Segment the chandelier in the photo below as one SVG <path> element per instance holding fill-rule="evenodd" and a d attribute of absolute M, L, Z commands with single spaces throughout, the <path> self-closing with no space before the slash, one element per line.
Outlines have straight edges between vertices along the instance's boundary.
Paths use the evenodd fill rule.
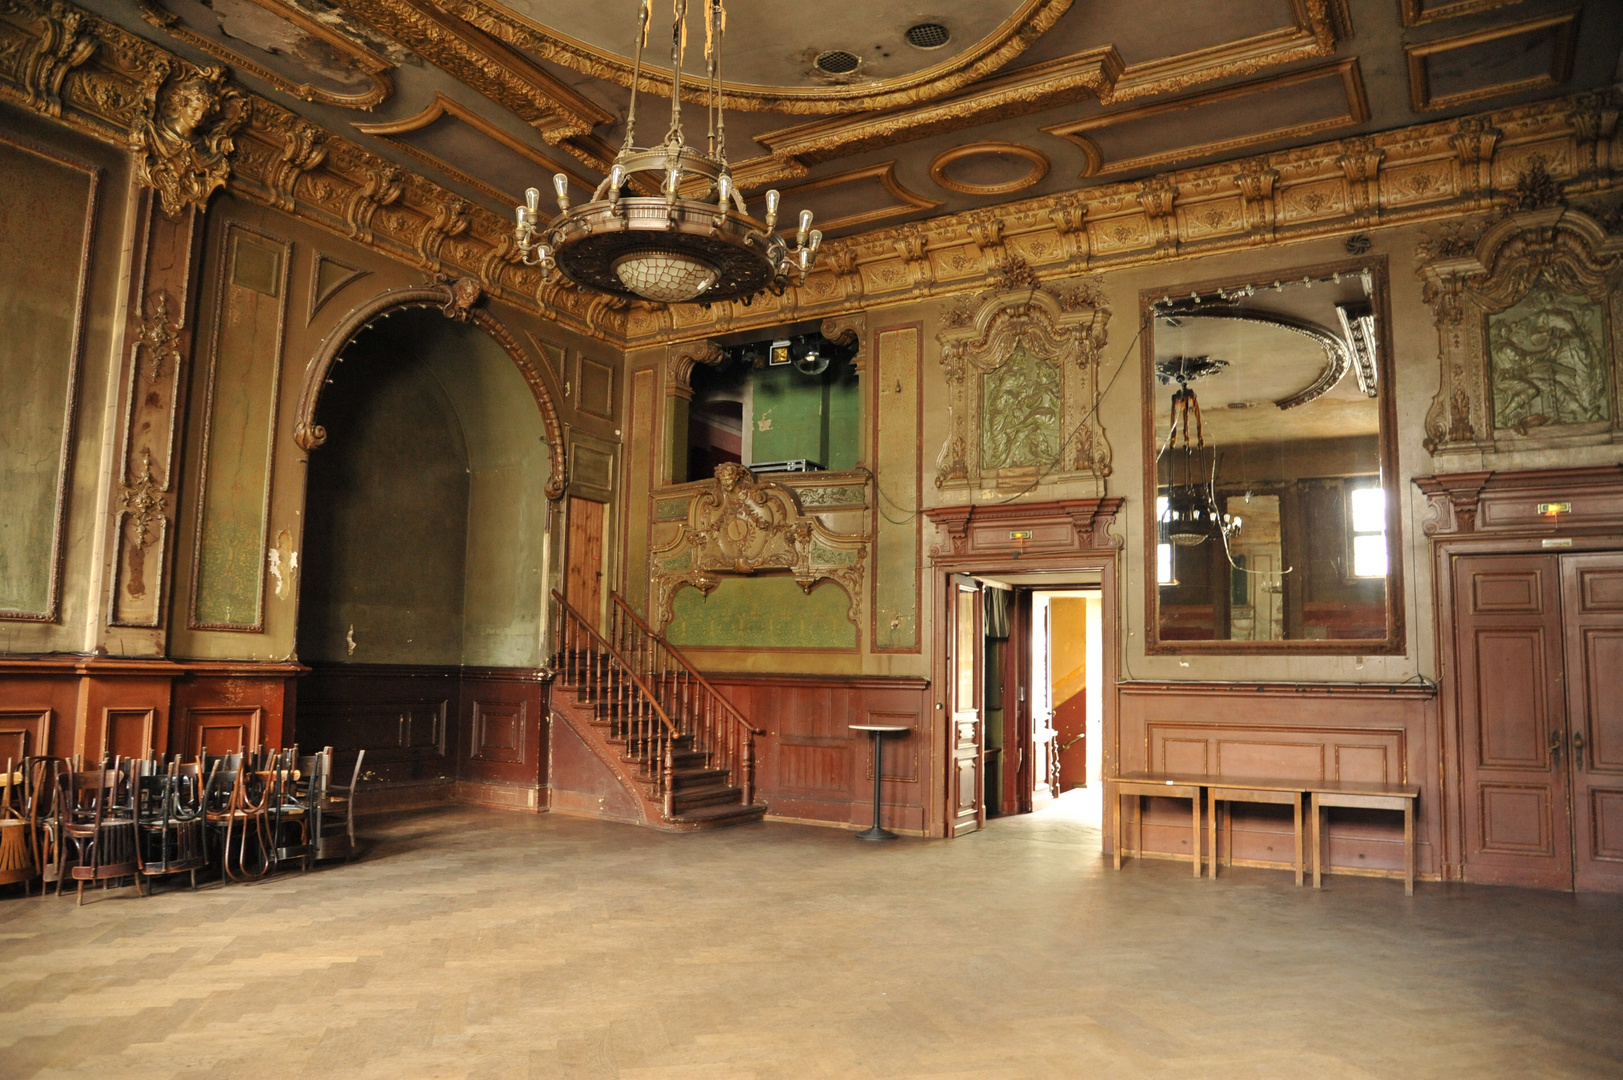
<path fill-rule="evenodd" d="M 1175 381 L 1179 388 L 1172 394 L 1170 430 L 1160 458 L 1169 457 L 1167 492 L 1158 517 L 1163 539 L 1176 547 L 1197 546 L 1213 535 L 1221 536 L 1225 542 L 1243 526 L 1241 520 L 1218 509 L 1215 489 L 1216 457 L 1211 455 L 1209 476 L 1202 460 L 1206 447 L 1199 402 L 1189 382 L 1224 370 L 1229 362 L 1206 356 L 1187 357 L 1179 356 L 1156 362 L 1155 375 L 1164 385 Z M 1195 438 L 1192 446 L 1190 439 L 1192 430 Z"/>
<path fill-rule="evenodd" d="M 720 42 L 725 26 L 724 0 L 704 0 L 707 136 L 704 152 L 686 144 L 681 123 L 682 70 L 687 41 L 688 0 L 673 0 L 671 124 L 661 145 L 643 148 L 634 145 L 638 90 L 651 20 L 650 0 L 640 0 L 635 58 L 624 141 L 608 174 L 587 202 L 572 206 L 564 173 L 552 177 L 560 215 L 542 226 L 537 188 L 528 188 L 525 203 L 517 207 L 515 237 L 524 264 L 540 267 L 548 280 L 556 270 L 574 284 L 614 294 L 663 303 L 745 301 L 767 289 L 781 295 L 791 281 L 802 281 L 814 263 L 822 239 L 809 210 L 801 210 L 793 249 L 777 232 L 779 192 L 766 191 L 763 220 L 750 217 L 727 163 L 721 88 Z"/>

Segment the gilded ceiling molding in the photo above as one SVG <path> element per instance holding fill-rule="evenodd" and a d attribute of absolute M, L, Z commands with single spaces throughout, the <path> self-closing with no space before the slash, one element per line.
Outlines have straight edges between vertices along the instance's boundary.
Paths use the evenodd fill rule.
<path fill-rule="evenodd" d="M 769 87 L 722 83 L 722 102 L 727 109 L 794 114 L 820 114 L 893 109 L 937 99 L 993 74 L 1019 57 L 1069 10 L 1074 0 L 1026 0 L 998 29 L 971 48 L 929 68 L 893 79 L 809 88 Z M 524 17 L 494 0 L 434 0 L 440 7 L 480 31 L 526 53 L 626 88 L 632 84 L 632 62 L 626 57 L 588 45 Z M 644 65 L 640 89 L 669 95 L 671 85 L 670 71 Z M 346 7 L 403 8 L 429 0 L 346 0 Z M 683 100 L 703 101 L 702 88 L 694 82 Z"/>
<path fill-rule="evenodd" d="M 1570 194 L 1614 189 L 1623 177 L 1623 139 L 1619 138 L 1623 91 L 1611 89 L 1168 173 L 1143 181 L 1102 185 L 825 242 L 821 269 L 780 298 L 748 308 L 731 303 L 693 310 L 634 308 L 625 327 L 631 344 L 719 335 L 933 296 L 952 296 L 985 288 L 998 257 L 981 249 L 995 218 L 998 249 L 1024 259 L 1047 280 L 1183 257 L 1362 231 L 1375 227 L 1452 218 L 1509 203 L 1516 176 L 1532 156 L 1542 156 L 1556 185 Z"/>
<path fill-rule="evenodd" d="M 1566 207 L 1547 175 L 1542 179 L 1525 174 L 1521 192 L 1528 206 L 1495 222 L 1475 242 L 1459 231 L 1444 234 L 1423 250 L 1431 259 L 1419 268 L 1425 302 L 1432 308 L 1438 333 L 1439 387 L 1424 421 L 1426 451 L 1436 456 L 1623 442 L 1623 238 L 1589 215 Z"/>
<path fill-rule="evenodd" d="M 1400 0 L 1401 17 L 1404 27 L 1413 27 L 1440 20 L 1487 11 L 1492 9 L 1520 4 L 1524 0 L 1443 0 L 1437 3 L 1431 3 L 1426 0 Z"/>
<path fill-rule="evenodd" d="M 533 163 L 547 176 L 563 171 L 579 188 L 589 191 L 595 188 L 597 182 L 583 176 L 576 170 L 539 153 L 529 144 L 442 93 L 436 93 L 434 101 L 421 112 L 399 120 L 379 123 L 354 123 L 354 127 L 363 133 L 383 140 L 392 146 L 499 202 L 516 205 L 521 199 L 513 193 L 501 192 L 444 160 L 398 137 L 421 131 L 447 117 L 466 125 L 485 137 Z M 542 213 L 538 216 L 543 223 L 551 220 L 549 215 Z"/>
<path fill-rule="evenodd" d="M 675 523 L 674 536 L 650 548 L 652 623 L 662 629 L 672 618 L 672 597 L 689 584 L 708 597 L 725 576 L 787 571 L 807 594 L 822 581 L 831 581 L 846 591 L 849 600 L 848 617 L 859 628 L 864 566 L 870 540 L 868 536 L 833 532 L 805 510 L 794 489 L 775 482 L 760 481 L 743 465 L 726 461 L 716 467 L 714 481 L 699 488 L 689 501 L 684 521 Z"/>
<path fill-rule="evenodd" d="M 486 293 L 478 280 L 463 278 L 385 291 L 353 309 L 328 333 L 305 369 L 292 429 L 296 444 L 308 452 L 325 444 L 328 433 L 314 420 L 320 394 L 339 355 L 362 330 L 391 313 L 412 308 L 438 308 L 447 318 L 472 324 L 490 335 L 510 357 L 530 388 L 542 415 L 551 465 L 545 491 L 547 498 L 555 501 L 563 497 L 568 473 L 567 451 L 559 418 L 543 374 L 544 361 L 537 361 L 504 324 L 485 308 Z"/>
<path fill-rule="evenodd" d="M 238 90 L 215 68 L 202 68 L 62 0 L 7 0 L 0 4 L 0 62 L 0 96 L 103 141 L 132 150 L 154 186 L 175 205 L 196 205 L 223 182 L 236 196 L 279 209 L 407 264 L 478 279 L 490 295 L 526 311 L 539 313 L 576 332 L 619 345 L 625 341 L 626 305 L 616 300 L 543 283 L 537 271 L 519 265 L 510 219 L 481 208 L 332 132 L 325 132 L 266 98 Z"/>
<path fill-rule="evenodd" d="M 1580 11 L 1571 10 L 1506 26 L 1495 26 L 1440 40 L 1405 44 L 1411 104 L 1415 112 L 1452 108 L 1478 100 L 1561 85 L 1571 78 L 1576 53 Z M 1554 29 L 1549 68 L 1537 75 L 1507 82 L 1489 83 L 1465 91 L 1436 95 L 1431 92 L 1429 66 L 1430 58 L 1504 39 L 1534 34 Z"/>
<path fill-rule="evenodd" d="M 1062 290 L 1043 287 L 1024 264 L 1012 259 L 1000 266 L 1000 287 L 973 299 L 965 298 L 945 314 L 937 338 L 949 401 L 948 435 L 936 460 L 936 485 L 940 490 L 994 488 L 1027 492 L 1042 485 L 1091 478 L 1103 495 L 1105 479 L 1112 473 L 1112 453 L 1097 412 L 1099 356 L 1111 312 L 1096 281 L 1082 281 Z"/>
<path fill-rule="evenodd" d="M 1134 171 L 1167 163 L 1223 153 L 1267 142 L 1296 138 L 1363 123 L 1371 116 L 1357 57 L 1259 79 L 1043 128 L 1043 132 L 1068 140 L 1082 149 L 1089 163 L 1081 175 L 1087 177 L 1113 172 Z M 1339 78 L 1347 106 L 1341 114 L 1230 138 L 1196 143 L 1147 154 L 1107 161 L 1103 150 L 1089 133 L 1118 127 L 1158 115 L 1290 88 L 1330 78 Z"/>
<path fill-rule="evenodd" d="M 270 13 L 285 20 L 322 41 L 367 77 L 371 84 L 366 91 L 356 94 L 333 92 L 308 83 L 297 83 L 247 56 L 187 27 L 178 16 L 164 7 L 165 0 L 137 0 L 142 18 L 151 25 L 235 68 L 245 71 L 279 90 L 302 100 L 348 108 L 369 110 L 389 99 L 394 90 L 392 74 L 394 67 L 388 60 L 344 34 L 339 33 L 295 4 L 285 3 L 280 0 L 254 0 Z"/>
<path fill-rule="evenodd" d="M 844 215 L 821 222 L 820 227 L 826 234 L 920 211 L 935 210 L 942 202 L 916 194 L 904 186 L 894 175 L 896 164 L 894 160 L 842 173 L 821 177 L 814 180 L 783 187 L 780 194 L 787 203 L 800 203 L 799 197 L 813 191 L 875 179 L 895 201 L 896 205 Z"/>
<path fill-rule="evenodd" d="M 1034 148 L 1011 142 L 980 142 L 953 147 L 936 156 L 931 162 L 929 169 L 932 180 L 944 189 L 963 194 L 985 196 L 1011 193 L 1033 186 L 1046 176 L 1051 166 L 1050 158 Z M 955 179 L 947 171 L 949 166 L 964 159 L 999 154 L 1021 158 L 1030 165 L 1030 170 L 1024 175 L 1011 180 L 988 184 L 977 184 Z"/>
<path fill-rule="evenodd" d="M 613 116 L 501 41 L 484 32 L 434 0 L 345 0 L 343 8 L 528 122 L 549 143 L 558 144 L 590 135 L 594 127 L 613 122 Z"/>
<path fill-rule="evenodd" d="M 1295 0 L 1297 25 L 1244 40 L 1128 68 L 1114 46 L 1106 46 L 986 78 L 948 99 L 925 99 L 911 107 L 878 115 L 837 116 L 760 134 L 755 140 L 770 150 L 769 155 L 736 163 L 733 172 L 741 188 L 750 189 L 805 175 L 811 165 L 904 141 L 959 130 L 992 120 L 1007 119 L 1089 99 L 1111 104 L 1153 94 L 1173 92 L 1218 79 L 1255 73 L 1265 68 L 1332 55 L 1335 48 L 1332 26 L 1322 0 Z"/>

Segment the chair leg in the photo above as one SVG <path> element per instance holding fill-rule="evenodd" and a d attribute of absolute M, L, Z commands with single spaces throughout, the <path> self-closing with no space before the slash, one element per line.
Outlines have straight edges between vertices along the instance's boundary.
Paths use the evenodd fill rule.
<path fill-rule="evenodd" d="M 78 882 L 77 895 L 77 905 L 82 907 L 83 903 L 84 883 L 84 879 L 80 879 Z"/>

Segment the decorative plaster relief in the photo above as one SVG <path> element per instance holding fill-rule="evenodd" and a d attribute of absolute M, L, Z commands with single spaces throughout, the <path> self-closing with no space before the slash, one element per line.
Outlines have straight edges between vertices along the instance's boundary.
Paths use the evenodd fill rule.
<path fill-rule="evenodd" d="M 1004 274 L 1007 287 L 1014 277 L 1030 278 L 1031 285 L 991 291 L 949 310 L 943 320 L 946 327 L 937 335 L 949 397 L 949 436 L 937 460 L 937 488 L 976 487 L 1001 481 L 1023 486 L 1093 477 L 1101 489 L 1111 470 L 1111 451 L 1097 415 L 1098 359 L 1110 313 L 1095 282 L 1085 281 L 1063 292 L 1040 285 L 1024 266 L 1011 261 Z"/>
<path fill-rule="evenodd" d="M 1487 229 L 1476 243 L 1457 231 L 1447 233 L 1421 249 L 1431 259 L 1419 268 L 1424 298 L 1434 312 L 1439 344 L 1440 386 L 1425 419 L 1425 446 L 1434 455 L 1623 440 L 1617 393 L 1623 366 L 1623 237 L 1609 235 L 1601 223 L 1581 212 L 1554 205 L 1511 213 Z"/>
<path fill-rule="evenodd" d="M 807 594 L 822 580 L 833 581 L 848 593 L 850 622 L 859 626 L 863 570 L 869 540 L 867 536 L 835 533 L 804 511 L 794 491 L 780 483 L 760 481 L 743 465 L 727 462 L 717 466 L 713 483 L 699 489 L 688 502 L 686 520 L 676 528 L 674 538 L 650 551 L 653 626 L 662 628 L 672 617 L 672 597 L 687 584 L 707 595 L 719 585 L 721 576 L 786 570 Z"/>

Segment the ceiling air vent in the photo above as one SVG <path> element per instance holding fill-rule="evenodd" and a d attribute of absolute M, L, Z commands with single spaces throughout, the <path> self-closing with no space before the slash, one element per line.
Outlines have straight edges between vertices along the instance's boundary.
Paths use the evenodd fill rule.
<path fill-rule="evenodd" d="M 912 26 L 905 33 L 905 38 L 910 45 L 922 49 L 934 49 L 946 45 L 950 39 L 949 29 L 940 23 L 927 22 Z"/>
<path fill-rule="evenodd" d="M 843 75 L 852 73 L 859 67 L 861 60 L 851 52 L 840 50 L 830 50 L 818 54 L 813 62 L 815 67 L 826 74 Z"/>

